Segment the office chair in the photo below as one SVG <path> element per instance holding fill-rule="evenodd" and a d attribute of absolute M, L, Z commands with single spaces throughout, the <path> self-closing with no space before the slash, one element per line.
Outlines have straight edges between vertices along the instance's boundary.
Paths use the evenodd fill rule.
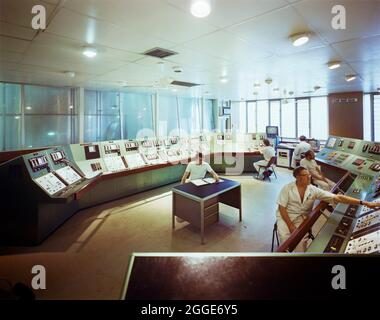
<path fill-rule="evenodd" d="M 273 172 L 277 180 L 278 179 L 274 168 L 277 160 L 277 157 L 275 156 L 271 158 L 266 166 L 263 166 L 259 165 L 259 168 L 257 176 L 260 176 L 261 169 L 264 169 L 263 175 L 263 179 L 264 181 L 267 177 L 271 182 L 270 177 L 270 176 L 272 173 Z"/>
<path fill-rule="evenodd" d="M 272 237 L 271 252 L 273 252 L 274 248 L 274 241 L 276 237 L 277 247 L 279 247 L 279 240 L 277 230 L 277 222 L 275 222 L 272 233 Z"/>

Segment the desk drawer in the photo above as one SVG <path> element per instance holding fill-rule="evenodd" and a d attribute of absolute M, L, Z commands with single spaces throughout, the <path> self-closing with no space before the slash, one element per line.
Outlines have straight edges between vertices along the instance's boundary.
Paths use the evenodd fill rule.
<path fill-rule="evenodd" d="M 207 227 L 217 222 L 218 222 L 219 218 L 219 213 L 217 212 L 213 214 L 212 214 L 207 217 L 205 217 L 204 224 L 205 227 Z"/>
<path fill-rule="evenodd" d="M 215 198 L 212 198 L 204 202 L 204 206 L 205 208 L 218 203 L 219 201 L 218 197 L 213 197 Z"/>
<path fill-rule="evenodd" d="M 206 219 L 209 216 L 219 212 L 219 203 L 216 203 L 204 209 L 204 215 Z"/>

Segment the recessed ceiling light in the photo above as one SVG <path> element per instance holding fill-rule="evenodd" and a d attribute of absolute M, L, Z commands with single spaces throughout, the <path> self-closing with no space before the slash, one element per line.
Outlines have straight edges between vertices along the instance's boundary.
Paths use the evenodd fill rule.
<path fill-rule="evenodd" d="M 274 88 L 273 91 L 278 92 L 279 92 L 280 89 L 278 88 Z"/>
<path fill-rule="evenodd" d="M 347 75 L 345 78 L 347 82 L 348 82 L 352 81 L 356 79 L 356 75 Z"/>
<path fill-rule="evenodd" d="M 48 132 L 47 135 L 50 136 L 55 136 L 56 133 L 54 132 Z"/>
<path fill-rule="evenodd" d="M 253 95 L 257 96 L 258 94 L 258 92 L 253 92 Z"/>
<path fill-rule="evenodd" d="M 206 17 L 210 14 L 211 10 L 211 6 L 209 1 L 207 0 L 193 0 L 192 3 L 191 7 L 191 11 L 192 15 L 198 18 L 202 18 Z"/>
<path fill-rule="evenodd" d="M 28 110 L 32 110 L 32 107 L 30 106 L 26 106 L 26 108 L 24 109 Z"/>
<path fill-rule="evenodd" d="M 96 57 L 97 53 L 97 49 L 93 47 L 84 47 L 82 52 L 84 56 L 89 57 L 87 58 L 92 58 Z"/>
<path fill-rule="evenodd" d="M 177 92 L 179 90 L 176 88 L 172 88 L 172 92 Z"/>
<path fill-rule="evenodd" d="M 309 41 L 310 34 L 308 33 L 300 33 L 292 35 L 288 38 L 292 41 L 293 46 L 301 46 L 305 44 Z"/>
<path fill-rule="evenodd" d="M 328 68 L 332 70 L 335 69 L 339 68 L 341 66 L 341 62 L 339 61 L 332 61 L 328 63 Z"/>
<path fill-rule="evenodd" d="M 314 91 L 317 91 L 322 88 L 319 86 L 314 86 Z"/>
<path fill-rule="evenodd" d="M 15 116 L 14 119 L 19 120 L 20 118 L 20 116 Z"/>
<path fill-rule="evenodd" d="M 69 109 L 73 110 L 71 109 L 73 109 L 75 108 L 71 105 L 70 104 Z"/>
<path fill-rule="evenodd" d="M 254 83 L 254 87 L 257 88 L 261 87 L 260 86 L 260 84 L 261 83 L 258 82 Z"/>
<path fill-rule="evenodd" d="M 228 81 L 229 80 L 225 77 L 221 77 L 220 80 L 222 83 L 227 83 Z"/>

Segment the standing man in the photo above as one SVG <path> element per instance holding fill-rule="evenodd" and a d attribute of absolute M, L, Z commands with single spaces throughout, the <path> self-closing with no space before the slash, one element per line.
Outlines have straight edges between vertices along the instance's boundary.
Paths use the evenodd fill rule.
<path fill-rule="evenodd" d="M 315 184 L 320 188 L 327 191 L 331 190 L 334 186 L 336 184 L 332 181 L 326 178 L 321 171 L 320 167 L 315 160 L 315 155 L 314 151 L 310 150 L 305 153 L 305 158 L 301 160 L 300 165 L 308 170 L 311 175 L 312 180 L 314 184 Z"/>
<path fill-rule="evenodd" d="M 307 142 L 306 141 L 306 137 L 303 135 L 299 137 L 300 142 L 296 147 L 293 153 L 292 162 L 292 166 L 294 169 L 297 165 L 297 161 L 300 161 L 301 159 L 301 154 L 306 152 L 311 149 L 311 145 Z"/>
<path fill-rule="evenodd" d="M 260 153 L 263 155 L 264 159 L 265 160 L 260 160 L 254 163 L 253 165 L 257 172 L 259 172 L 259 167 L 262 166 L 267 166 L 267 165 L 271 158 L 276 156 L 276 152 L 274 148 L 270 145 L 270 141 L 268 139 L 264 139 L 263 142 L 265 146 L 260 150 Z"/>
<path fill-rule="evenodd" d="M 330 203 L 342 203 L 356 205 L 364 205 L 370 208 L 375 208 L 380 207 L 380 203 L 363 201 L 350 197 L 342 195 L 336 195 L 330 192 L 318 188 L 310 184 L 311 175 L 307 169 L 302 167 L 297 167 L 293 172 L 296 181 L 285 185 L 279 194 L 277 202 L 278 206 L 277 213 L 277 229 L 281 244 L 282 243 L 289 238 L 291 234 L 295 231 L 308 216 L 311 212 L 313 208 L 315 200 L 324 201 Z M 301 242 L 297 249 L 306 250 L 306 242 L 304 238 Z"/>

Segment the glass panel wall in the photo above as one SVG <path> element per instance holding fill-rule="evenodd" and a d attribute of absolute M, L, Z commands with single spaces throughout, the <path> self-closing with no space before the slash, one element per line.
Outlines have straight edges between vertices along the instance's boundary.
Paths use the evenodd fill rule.
<path fill-rule="evenodd" d="M 310 124 L 311 132 L 311 137 L 320 140 L 327 140 L 328 136 L 328 128 L 329 124 L 328 113 L 328 101 L 327 97 L 315 97 L 311 99 L 311 118 L 312 120 Z"/>
<path fill-rule="evenodd" d="M 296 136 L 296 115 L 295 100 L 293 99 L 286 99 L 281 102 L 281 109 L 282 131 L 282 137 L 285 138 L 295 138 Z"/>
<path fill-rule="evenodd" d="M 190 136 L 199 135 L 200 131 L 200 113 L 199 100 L 191 98 L 178 98 L 179 104 L 178 106 L 179 112 L 180 128 L 183 135 L 188 135 Z"/>
<path fill-rule="evenodd" d="M 271 100 L 270 103 L 270 125 L 273 126 L 277 126 L 279 129 L 279 134 L 281 137 L 281 104 L 280 100 Z"/>
<path fill-rule="evenodd" d="M 213 114 L 213 104 L 212 100 L 208 99 L 206 99 L 205 101 L 204 99 L 203 110 L 203 131 L 207 132 L 209 131 L 210 132 L 214 130 L 215 128 L 215 126 Z"/>
<path fill-rule="evenodd" d="M 257 131 L 257 119 L 256 115 L 257 109 L 257 102 L 248 102 L 247 105 L 247 119 L 248 117 L 247 126 L 248 124 L 247 132 L 250 133 L 256 133 Z"/>
<path fill-rule="evenodd" d="M 124 124 L 123 128 L 124 132 L 124 139 L 130 139 L 132 140 L 137 138 L 154 137 L 153 116 L 152 97 L 150 94 L 122 93 L 121 96 L 121 113 L 124 119 Z"/>
<path fill-rule="evenodd" d="M 308 138 L 310 135 L 310 113 L 309 100 L 308 98 L 306 99 L 298 99 L 296 100 L 297 106 L 297 137 L 301 136 L 302 135 L 306 136 Z"/>
<path fill-rule="evenodd" d="M 157 113 L 157 130 L 158 136 L 162 137 L 171 136 L 179 136 L 179 130 L 177 110 L 177 97 L 173 96 L 161 96 L 161 94 L 158 98 Z"/>

